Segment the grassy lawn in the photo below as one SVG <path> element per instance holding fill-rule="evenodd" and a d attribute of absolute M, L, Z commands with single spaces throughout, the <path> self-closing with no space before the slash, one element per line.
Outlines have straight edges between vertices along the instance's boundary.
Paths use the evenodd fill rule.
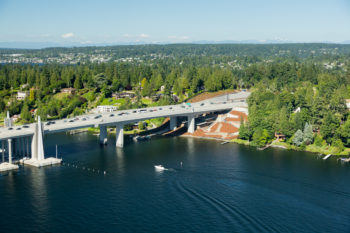
<path fill-rule="evenodd" d="M 103 101 L 99 104 L 102 105 L 113 105 L 118 104 L 119 106 L 118 100 L 117 100 L 114 98 L 107 98 L 103 99 Z"/>
<path fill-rule="evenodd" d="M 276 145 L 283 146 L 288 149 L 291 150 L 307 151 L 310 152 L 323 154 L 325 155 L 330 154 L 338 156 L 346 156 L 350 155 L 350 148 L 345 148 L 344 151 L 341 152 L 340 153 L 338 148 L 331 146 L 322 146 L 320 147 L 313 144 L 311 145 L 306 146 L 303 150 L 303 148 L 300 148 L 294 145 L 291 145 L 285 142 L 278 141 L 274 141 L 272 144 L 272 145 Z M 245 145 L 250 145 L 250 144 L 247 140 L 237 139 L 233 139 L 232 142 Z"/>
<path fill-rule="evenodd" d="M 152 104 L 153 103 L 151 99 L 143 98 L 141 100 L 142 103 L 148 106 Z"/>

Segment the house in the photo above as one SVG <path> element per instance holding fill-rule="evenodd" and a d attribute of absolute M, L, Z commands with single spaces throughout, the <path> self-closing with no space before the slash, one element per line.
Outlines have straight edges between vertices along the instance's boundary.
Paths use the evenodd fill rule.
<path fill-rule="evenodd" d="M 14 115 L 11 117 L 13 121 L 13 122 L 17 122 L 19 120 L 20 116 L 16 114 L 17 115 Z"/>
<path fill-rule="evenodd" d="M 23 100 L 29 96 L 29 92 L 27 91 L 18 91 L 17 94 L 17 98 L 16 96 L 17 100 Z"/>
<path fill-rule="evenodd" d="M 117 107 L 116 106 L 108 105 L 99 105 L 101 106 L 97 106 L 97 112 L 103 113 L 104 112 L 112 112 L 117 110 Z"/>
<path fill-rule="evenodd" d="M 345 99 L 347 108 L 350 109 L 350 99 Z"/>
<path fill-rule="evenodd" d="M 121 93 L 114 93 L 113 92 L 112 97 L 116 99 L 131 98 L 134 98 L 135 96 L 135 94 L 133 93 L 127 92 L 123 92 Z"/>
<path fill-rule="evenodd" d="M 23 89 L 27 88 L 28 86 L 29 88 L 29 84 L 22 84 L 21 87 Z"/>
<path fill-rule="evenodd" d="M 278 140 L 285 140 L 286 136 L 283 134 L 275 132 L 275 138 Z"/>
<path fill-rule="evenodd" d="M 301 110 L 301 108 L 300 107 L 296 108 L 293 112 L 295 113 L 299 113 Z"/>
<path fill-rule="evenodd" d="M 76 90 L 75 88 L 63 88 L 62 90 L 61 88 L 61 93 L 74 94 Z"/>

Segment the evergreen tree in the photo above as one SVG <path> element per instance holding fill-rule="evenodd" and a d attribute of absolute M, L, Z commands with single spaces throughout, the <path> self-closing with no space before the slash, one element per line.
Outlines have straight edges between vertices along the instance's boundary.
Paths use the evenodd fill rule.
<path fill-rule="evenodd" d="M 29 110 L 28 104 L 25 103 L 22 109 L 21 114 L 21 119 L 25 121 L 26 122 L 30 122 L 32 118 L 32 116 Z"/>
<path fill-rule="evenodd" d="M 308 145 L 309 144 L 311 144 L 313 140 L 313 134 L 312 125 L 311 125 L 307 123 L 306 123 L 304 128 L 303 137 L 303 142 Z"/>
<path fill-rule="evenodd" d="M 293 140 L 292 140 L 295 145 L 300 146 L 303 142 L 303 133 L 299 128 L 294 135 L 293 138 Z"/>

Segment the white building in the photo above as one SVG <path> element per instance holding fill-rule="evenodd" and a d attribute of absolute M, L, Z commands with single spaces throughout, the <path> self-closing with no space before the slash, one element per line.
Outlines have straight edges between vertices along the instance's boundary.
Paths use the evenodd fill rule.
<path fill-rule="evenodd" d="M 101 106 L 97 106 L 97 111 L 102 113 L 103 112 L 112 112 L 117 110 L 117 107 L 116 106 L 106 105 L 99 105 Z"/>
<path fill-rule="evenodd" d="M 350 109 L 350 99 L 345 99 L 347 108 Z"/>
<path fill-rule="evenodd" d="M 17 96 L 17 100 L 23 100 L 28 97 L 29 93 L 30 92 L 24 91 L 18 91 Z"/>

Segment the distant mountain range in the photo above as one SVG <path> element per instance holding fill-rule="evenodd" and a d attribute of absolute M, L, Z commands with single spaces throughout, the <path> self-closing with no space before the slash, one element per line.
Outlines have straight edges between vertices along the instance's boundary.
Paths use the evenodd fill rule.
<path fill-rule="evenodd" d="M 66 43 L 52 42 L 27 42 L 17 41 L 15 42 L 0 42 L 0 48 L 27 49 L 38 49 L 54 47 L 77 47 L 100 46 L 124 45 L 131 45 L 154 44 L 177 44 L 173 42 L 152 42 L 154 43 L 142 41 L 134 42 L 126 42 L 104 43 L 92 43 L 70 42 Z M 240 40 L 242 41 L 234 40 L 215 41 L 209 40 L 199 40 L 201 41 L 183 42 L 181 43 L 196 44 L 273 44 L 296 43 L 318 43 L 341 44 L 350 44 L 350 40 L 344 41 L 339 43 L 329 41 L 317 42 L 298 42 L 283 40 Z"/>

